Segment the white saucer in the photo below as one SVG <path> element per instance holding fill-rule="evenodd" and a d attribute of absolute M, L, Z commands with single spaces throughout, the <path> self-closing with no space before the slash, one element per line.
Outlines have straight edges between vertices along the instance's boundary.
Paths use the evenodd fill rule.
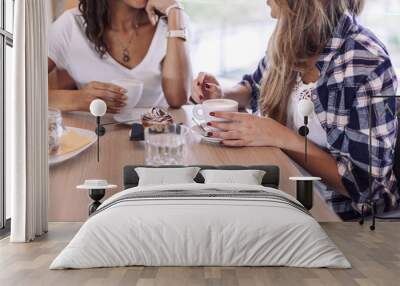
<path fill-rule="evenodd" d="M 135 108 L 121 114 L 117 114 L 113 117 L 116 122 L 123 124 L 131 125 L 133 123 L 141 122 L 141 118 L 143 114 L 148 112 L 151 111 L 151 108 Z"/>
<path fill-rule="evenodd" d="M 204 131 L 198 125 L 194 125 L 191 129 L 192 131 L 200 136 L 202 140 L 209 143 L 218 144 L 222 141 L 223 141 L 222 139 L 218 138 L 207 137 Z M 201 123 L 201 126 L 206 130 L 210 129 L 209 128 L 206 124 L 207 123 Z"/>

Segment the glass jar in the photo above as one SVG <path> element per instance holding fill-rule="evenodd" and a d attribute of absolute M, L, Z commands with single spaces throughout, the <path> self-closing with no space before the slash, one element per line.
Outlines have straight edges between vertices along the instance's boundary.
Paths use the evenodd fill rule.
<path fill-rule="evenodd" d="M 51 108 L 49 108 L 48 113 L 48 125 L 49 147 L 49 154 L 56 154 L 60 147 L 60 140 L 64 132 L 64 128 L 62 116 L 61 111 L 57 109 Z"/>

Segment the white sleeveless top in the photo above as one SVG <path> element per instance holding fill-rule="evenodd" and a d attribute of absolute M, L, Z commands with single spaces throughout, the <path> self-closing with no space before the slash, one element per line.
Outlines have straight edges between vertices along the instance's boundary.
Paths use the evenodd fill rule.
<path fill-rule="evenodd" d="M 49 33 L 49 57 L 57 66 L 60 69 L 66 70 L 73 79 L 79 89 L 92 81 L 109 82 L 118 79 L 133 78 L 144 82 L 144 89 L 142 97 L 137 105 L 138 107 L 167 106 L 166 100 L 163 94 L 162 85 L 162 62 L 166 55 L 167 49 L 167 37 L 168 27 L 166 21 L 159 21 L 158 25 L 148 52 L 142 62 L 132 69 L 127 68 L 120 64 L 109 55 L 105 54 L 102 59 L 94 48 L 94 46 L 88 39 L 85 34 L 84 20 L 78 8 L 74 8 L 65 12 L 51 25 Z"/>
<path fill-rule="evenodd" d="M 316 87 L 316 83 L 304 84 L 299 74 L 297 80 L 297 81 L 292 93 L 289 99 L 287 111 L 287 127 L 297 132 L 300 127 L 304 125 L 304 117 L 299 113 L 298 108 L 298 102 L 303 99 L 311 99 L 313 91 Z M 314 113 L 309 117 L 308 127 L 310 132 L 308 136 L 308 139 L 318 146 L 323 148 L 327 148 L 327 136 L 325 131 L 322 127 L 314 111 Z"/>

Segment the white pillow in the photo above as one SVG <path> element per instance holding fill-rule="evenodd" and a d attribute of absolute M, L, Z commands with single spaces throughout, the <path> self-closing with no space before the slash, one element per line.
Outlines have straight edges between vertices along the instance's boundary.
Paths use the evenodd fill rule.
<path fill-rule="evenodd" d="M 139 186 L 159 185 L 174 184 L 180 184 L 195 183 L 194 179 L 197 175 L 200 169 L 201 168 L 196 167 L 174 168 L 153 168 L 139 167 L 134 169 L 139 177 Z"/>
<path fill-rule="evenodd" d="M 219 183 L 233 183 L 237 184 L 256 185 L 261 185 L 264 176 L 267 172 L 260 170 L 219 170 L 207 169 L 200 172 L 204 178 L 206 184 Z"/>

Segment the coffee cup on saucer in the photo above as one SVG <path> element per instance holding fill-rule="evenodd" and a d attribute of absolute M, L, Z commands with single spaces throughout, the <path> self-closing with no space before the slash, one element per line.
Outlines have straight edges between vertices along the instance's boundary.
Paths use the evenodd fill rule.
<path fill-rule="evenodd" d="M 126 96 L 127 96 L 126 105 L 122 109 L 120 113 L 122 114 L 126 114 L 136 106 L 142 97 L 144 84 L 140 81 L 139 80 L 126 78 L 127 79 L 121 79 L 113 80 L 111 83 L 123 88 L 127 91 Z"/>
<path fill-rule="evenodd" d="M 229 120 L 214 117 L 209 114 L 215 112 L 238 112 L 239 106 L 238 102 L 230 99 L 209 99 L 211 100 L 206 100 L 201 104 L 194 106 L 193 110 L 193 114 L 194 118 L 200 121 L 207 123 L 212 121 L 223 122 L 228 122 Z M 213 130 L 217 130 L 217 128 L 213 128 L 208 126 L 208 129 Z"/>

